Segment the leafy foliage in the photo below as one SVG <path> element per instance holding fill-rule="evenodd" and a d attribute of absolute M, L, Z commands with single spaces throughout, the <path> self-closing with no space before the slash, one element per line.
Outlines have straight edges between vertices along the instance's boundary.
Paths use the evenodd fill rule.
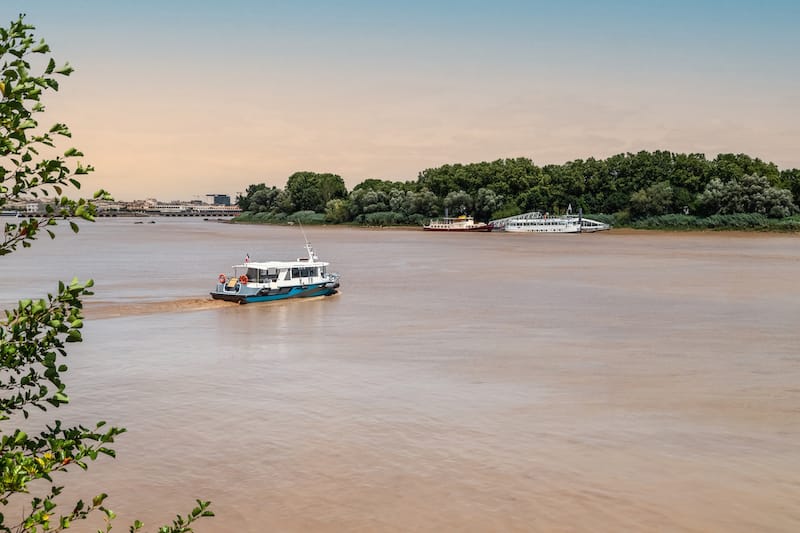
<path fill-rule="evenodd" d="M 462 190 L 457 191 L 452 191 L 448 193 L 443 202 L 445 207 L 449 210 L 448 212 L 453 215 L 458 215 L 471 213 L 473 209 L 473 201 L 471 196 Z"/>
<path fill-rule="evenodd" d="M 673 190 L 668 182 L 662 181 L 649 186 L 632 194 L 630 202 L 630 211 L 632 216 L 638 218 L 650 215 L 656 215 L 669 213 L 673 205 Z"/>
<path fill-rule="evenodd" d="M 9 222 L 4 225 L 3 241 L 0 245 L 0 255 L 11 253 L 20 245 L 28 248 L 42 230 L 55 237 L 50 228 L 56 224 L 56 217 L 78 217 L 92 221 L 95 212 L 92 204 L 83 199 L 74 201 L 62 196 L 64 189 L 70 187 L 80 188 L 80 183 L 76 178 L 94 170 L 90 165 L 85 165 L 79 161 L 83 154 L 75 147 L 58 154 L 55 148 L 56 139 L 71 138 L 71 133 L 65 124 L 57 123 L 44 130 L 39 128 L 38 116 L 46 109 L 40 99 L 44 90 L 59 90 L 58 77 L 68 76 L 74 70 L 67 64 L 57 67 L 54 59 L 47 56 L 50 47 L 42 40 L 36 41 L 32 33 L 33 27 L 24 23 L 22 15 L 7 28 L 0 28 L 0 60 L 2 76 L 0 81 L 0 158 L 0 210 L 12 200 L 27 196 L 34 198 L 51 197 L 52 201 L 46 205 L 47 216 L 42 219 L 33 217 L 20 221 Z M 42 56 L 39 75 L 32 73 L 32 56 Z M 78 226 L 71 222 L 72 230 L 78 232 Z M 102 190 L 95 197 L 106 195 Z"/>
<path fill-rule="evenodd" d="M 318 212 L 324 212 L 327 202 L 334 199 L 346 197 L 347 193 L 343 179 L 337 175 L 328 173 L 324 174 L 319 174 L 312 172 L 296 172 L 287 179 L 286 189 L 296 210 L 308 210 Z"/>
<path fill-rule="evenodd" d="M 286 217 L 287 222 L 297 223 L 297 222 L 310 225 L 315 224 L 323 224 L 325 221 L 325 215 L 321 213 L 317 213 L 310 210 L 303 211 L 298 211 Z"/>
<path fill-rule="evenodd" d="M 67 427 L 59 419 L 50 423 L 35 436 L 8 425 L 29 417 L 34 409 L 38 412 L 61 406 L 69 401 L 62 375 L 69 369 L 64 363 L 67 343 L 82 342 L 82 298 L 91 295 L 92 280 L 81 282 L 75 279 L 68 284 L 58 281 L 58 291 L 44 299 L 21 300 L 15 309 L 5 311 L 5 319 L 0 321 L 0 481 L 0 505 L 5 507 L 28 494 L 31 505 L 11 519 L 0 513 L 0 532 L 62 531 L 97 510 L 106 517 L 106 531 L 110 531 L 114 513 L 103 505 L 107 495 L 101 492 L 87 504 L 79 500 L 64 513 L 57 515 L 57 498 L 65 488 L 55 483 L 56 476 L 76 467 L 84 469 L 100 455 L 115 457 L 114 450 L 108 446 L 126 430 L 97 422 L 93 429 L 83 426 Z M 29 247 L 43 229 L 54 239 L 52 227 L 68 217 L 71 228 L 77 232 L 79 226 L 70 218 L 94 219 L 95 205 L 86 199 L 72 200 L 62 195 L 67 189 L 80 188 L 78 177 L 94 170 L 78 161 L 84 155 L 74 147 L 58 153 L 55 142 L 71 136 L 65 124 L 55 124 L 48 129 L 40 130 L 38 116 L 45 109 L 41 102 L 43 91 L 59 89 L 58 77 L 68 76 L 73 70 L 67 64 L 57 67 L 46 42 L 34 39 L 32 27 L 21 17 L 0 29 L 0 62 L 2 66 L 0 88 L 0 207 L 29 198 L 52 197 L 44 217 L 5 223 L 0 255 L 12 253 L 20 246 Z M 173 524 L 158 530 L 164 533 L 188 532 L 196 519 L 211 515 L 208 502 L 198 502 L 198 507 L 185 517 L 177 517 Z M 39 74 L 32 74 L 34 60 L 40 59 Z M 140 530 L 143 525 L 137 521 L 130 531 Z M 108 196 L 100 190 L 94 197 Z"/>
<path fill-rule="evenodd" d="M 698 203 L 702 211 L 708 214 L 744 214 L 748 213 L 764 215 L 773 218 L 779 218 L 786 217 L 797 212 L 798 208 L 792 201 L 792 191 L 771 186 L 767 178 L 763 176 L 751 175 L 735 176 L 724 183 L 720 178 L 713 178 L 698 199 Z"/>
<path fill-rule="evenodd" d="M 761 213 L 773 218 L 791 216 L 800 201 L 800 169 L 778 171 L 777 165 L 743 154 L 720 154 L 711 161 L 702 154 L 684 154 L 665 151 L 616 154 L 603 160 L 593 158 L 540 167 L 527 158 L 501 159 L 490 162 L 445 165 L 420 171 L 417 181 L 396 182 L 371 178 L 356 185 L 348 195 L 338 175 L 298 172 L 289 177 L 286 189 L 289 201 L 270 203 L 261 201 L 253 187 L 267 188 L 263 185 L 248 187 L 248 197 L 239 202 L 243 209 L 258 213 L 260 205 L 268 205 L 268 211 L 290 214 L 296 209 L 324 212 L 331 223 L 401 220 L 411 221 L 438 216 L 446 209 L 453 214 L 470 213 L 478 220 L 486 221 L 535 210 L 562 214 L 570 205 L 587 213 L 614 213 L 618 223 L 625 224 L 641 219 L 670 214 Z M 375 213 L 397 213 L 398 217 L 366 217 Z"/>
<path fill-rule="evenodd" d="M 375 212 L 363 215 L 363 224 L 370 226 L 389 226 L 403 224 L 407 222 L 407 218 L 402 213 L 398 213 L 391 211 L 385 212 Z"/>

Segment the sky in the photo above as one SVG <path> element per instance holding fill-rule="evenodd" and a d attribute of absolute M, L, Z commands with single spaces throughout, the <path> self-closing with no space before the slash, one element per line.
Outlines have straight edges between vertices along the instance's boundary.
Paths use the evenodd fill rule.
<path fill-rule="evenodd" d="M 68 61 L 76 70 L 47 101 L 41 123 L 65 122 L 73 130 L 72 142 L 97 170 L 84 180 L 84 190 L 107 189 L 117 199 L 197 200 L 210 193 L 235 195 L 254 182 L 283 187 L 291 173 L 304 170 L 339 174 L 349 189 L 367 178 L 414 181 L 422 170 L 447 164 L 525 157 L 541 165 L 650 149 L 703 154 L 743 153 L 776 163 L 781 169 L 800 166 L 800 2 L 779 0 L 718 0 L 402 1 L 139 0 L 130 3 L 101 0 L 1 0 L 0 13 L 5 24 L 21 12 L 49 44 L 58 63 Z"/>

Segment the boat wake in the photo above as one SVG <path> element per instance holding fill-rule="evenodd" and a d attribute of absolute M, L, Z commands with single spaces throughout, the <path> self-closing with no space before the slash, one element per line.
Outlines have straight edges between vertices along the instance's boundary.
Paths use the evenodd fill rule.
<path fill-rule="evenodd" d="M 129 303 L 94 301 L 85 302 L 84 309 L 86 318 L 93 319 L 114 318 L 130 316 L 196 311 L 215 309 L 229 306 L 229 303 L 208 298 L 189 298 L 164 301 L 157 301 Z"/>

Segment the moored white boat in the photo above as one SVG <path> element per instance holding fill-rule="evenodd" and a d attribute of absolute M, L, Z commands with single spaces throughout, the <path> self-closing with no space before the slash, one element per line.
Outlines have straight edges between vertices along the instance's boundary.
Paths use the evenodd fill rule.
<path fill-rule="evenodd" d="M 471 216 L 462 215 L 458 217 L 446 217 L 438 219 L 434 219 L 430 220 L 429 224 L 422 226 L 425 231 L 443 231 L 466 232 L 475 231 L 488 232 L 492 230 L 493 225 L 481 222 L 476 223 Z"/>
<path fill-rule="evenodd" d="M 550 233 L 581 233 L 581 221 L 576 217 L 548 217 L 547 215 L 537 218 L 526 218 L 512 219 L 505 224 L 505 232 L 527 232 Z"/>
<path fill-rule="evenodd" d="M 311 244 L 306 242 L 307 257 L 289 261 L 246 262 L 232 267 L 234 272 L 230 277 L 220 273 L 215 289 L 210 293 L 212 298 L 240 303 L 240 304 L 297 298 L 330 295 L 336 293 L 339 286 L 339 274 L 328 271 L 329 263 L 320 261 L 314 252 Z"/>
<path fill-rule="evenodd" d="M 581 215 L 550 216 L 539 212 L 531 212 L 499 220 L 491 221 L 495 228 L 504 231 L 518 233 L 588 233 L 611 229 L 609 225 L 595 220 L 585 218 Z"/>

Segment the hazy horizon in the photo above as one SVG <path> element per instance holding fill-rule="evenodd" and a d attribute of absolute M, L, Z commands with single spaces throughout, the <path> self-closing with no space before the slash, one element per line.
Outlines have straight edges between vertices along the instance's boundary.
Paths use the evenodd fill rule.
<path fill-rule="evenodd" d="M 163 4 L 149 0 L 132 4 L 42 1 L 6 3 L 5 24 L 21 12 L 51 46 L 57 62 L 68 61 L 77 70 L 48 101 L 41 123 L 65 122 L 73 129 L 73 143 L 98 170 L 84 180 L 84 191 L 104 187 L 120 200 L 146 198 L 193 200 L 212 192 L 233 195 L 255 182 L 283 186 L 290 173 L 303 170 L 339 173 L 350 188 L 367 178 L 414 180 L 422 169 L 446 165 L 526 156 L 539 165 L 646 150 L 694 153 L 743 153 L 776 163 L 781 169 L 800 167 L 800 72 L 798 65 L 800 6 L 789 2 L 700 1 L 643 6 L 631 1 L 599 2 L 572 0 L 554 5 L 545 2 L 475 1 L 387 5 L 347 0 L 334 6 L 317 1 L 290 4 L 237 0 L 227 3 L 175 1 Z"/>

